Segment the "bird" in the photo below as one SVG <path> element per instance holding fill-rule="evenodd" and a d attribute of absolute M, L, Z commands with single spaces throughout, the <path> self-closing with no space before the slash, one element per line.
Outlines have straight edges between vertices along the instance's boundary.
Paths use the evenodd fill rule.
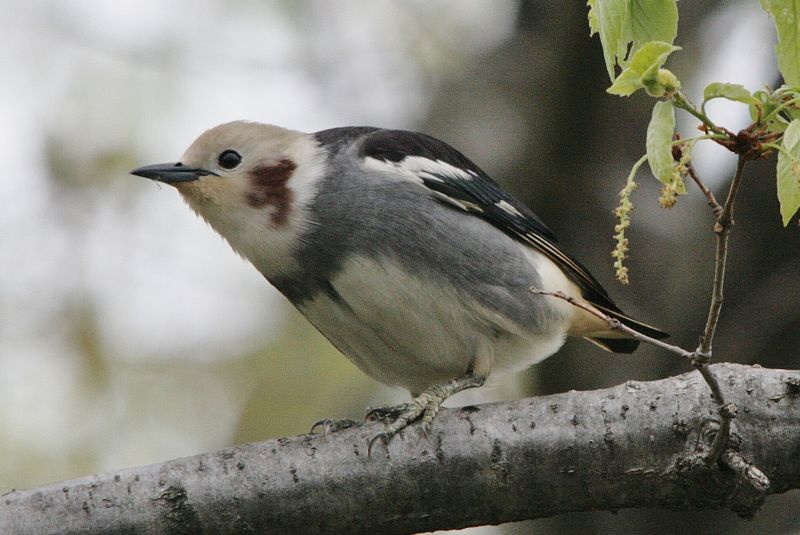
<path fill-rule="evenodd" d="M 397 406 L 374 409 L 369 413 L 384 420 L 384 428 L 373 438 L 387 441 L 411 423 L 420 419 L 427 434 L 443 401 L 459 391 L 482 386 L 489 376 L 520 371 L 554 354 L 569 336 L 582 337 L 611 352 L 632 353 L 640 341 L 611 325 L 613 320 L 646 337 L 665 338 L 667 333 L 625 315 L 589 271 L 559 244 L 554 234 L 531 209 L 508 193 L 470 159 L 444 141 L 419 132 L 363 126 L 340 127 L 309 133 L 251 121 L 232 121 L 202 132 L 177 162 L 149 165 L 132 170 L 132 174 L 175 186 L 185 202 L 273 285 L 342 353 L 369 376 L 385 384 L 408 389 L 412 401 Z"/>

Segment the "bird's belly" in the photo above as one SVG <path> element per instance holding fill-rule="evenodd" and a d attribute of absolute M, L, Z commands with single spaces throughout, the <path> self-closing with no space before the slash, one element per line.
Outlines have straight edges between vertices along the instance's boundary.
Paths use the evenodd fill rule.
<path fill-rule="evenodd" d="M 463 294 L 450 285 L 430 279 L 424 280 L 405 271 L 397 261 L 360 256 L 352 258 L 330 281 L 330 286 L 297 306 L 301 312 L 341 351 L 366 373 L 383 383 L 405 387 L 416 394 L 428 387 L 461 376 L 471 369 L 487 377 L 490 371 L 515 370 L 520 369 L 551 354 L 563 343 L 563 332 L 555 331 L 544 334 L 532 334 L 503 315 L 489 310 L 472 297 Z"/>

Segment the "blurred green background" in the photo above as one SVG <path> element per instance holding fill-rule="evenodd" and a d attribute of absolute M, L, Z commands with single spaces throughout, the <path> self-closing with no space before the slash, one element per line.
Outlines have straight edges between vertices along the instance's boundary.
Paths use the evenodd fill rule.
<path fill-rule="evenodd" d="M 625 100 L 605 94 L 608 83 L 598 39 L 589 39 L 584 2 L 487 0 L 388 1 L 124 0 L 0 0 L 0 151 L 3 170 L 0 185 L 0 491 L 208 451 L 232 444 L 303 432 L 319 417 L 359 417 L 366 406 L 400 402 L 407 394 L 374 383 L 336 352 L 289 304 L 183 205 L 176 192 L 126 173 L 138 165 L 175 160 L 202 130 L 232 119 L 251 119 L 306 131 L 361 124 L 421 130 L 452 143 L 533 208 L 629 312 L 672 333 L 674 342 L 692 348 L 705 319 L 713 264 L 712 217 L 695 188 L 670 211 L 658 209 L 656 182 L 642 173 L 631 236 L 631 287 L 615 283 L 611 263 L 613 207 L 630 165 L 642 154 L 651 101 L 641 94 Z M 748 168 L 731 242 L 729 282 L 715 350 L 717 359 L 797 369 L 800 338 L 800 230 L 780 226 L 772 161 L 754 163 Z M 696 99 L 708 81 L 730 81 L 754 88 L 779 82 L 772 50 L 775 38 L 771 22 L 754 0 L 719 2 L 680 2 L 679 52 L 669 63 Z M 609 355 L 582 341 L 570 341 L 561 352 L 529 371 L 453 399 L 454 405 L 576 389 L 602 388 L 630 379 L 653 379 L 688 371 L 684 363 L 648 347 L 631 356 Z M 488 533 L 800 533 L 800 493 L 770 498 L 762 515 L 747 523 L 726 512 L 692 514 L 644 511 L 584 513 L 476 531 Z M 697 148 L 695 166 L 719 195 L 736 162 L 724 149 Z M 717 122 L 736 129 L 747 124 L 746 110 L 716 100 L 709 108 Z M 678 123 L 689 134 L 694 122 Z"/>

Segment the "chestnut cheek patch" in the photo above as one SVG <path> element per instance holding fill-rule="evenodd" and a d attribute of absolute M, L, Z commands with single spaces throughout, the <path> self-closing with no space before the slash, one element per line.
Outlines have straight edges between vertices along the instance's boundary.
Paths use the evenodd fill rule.
<path fill-rule="evenodd" d="M 275 207 L 275 211 L 272 217 L 273 224 L 280 226 L 286 223 L 290 212 L 293 195 L 292 190 L 288 188 L 287 183 L 296 168 L 296 164 L 292 160 L 284 159 L 272 166 L 258 166 L 249 173 L 250 183 L 250 189 L 246 195 L 247 204 L 255 208 L 260 208 L 267 205 Z"/>

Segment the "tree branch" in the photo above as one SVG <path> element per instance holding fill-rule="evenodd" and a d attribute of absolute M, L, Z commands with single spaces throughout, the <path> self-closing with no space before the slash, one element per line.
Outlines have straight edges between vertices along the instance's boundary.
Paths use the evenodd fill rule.
<path fill-rule="evenodd" d="M 703 381 L 695 372 L 648 383 L 631 381 L 610 389 L 579 393 L 575 392 L 440 412 L 427 439 L 416 424 L 396 437 L 388 446 L 388 456 L 366 457 L 366 442 L 379 428 L 377 423 L 330 433 L 324 443 L 318 435 L 304 435 L 229 448 L 222 451 L 85 478 L 27 491 L 13 491 L 0 498 L 0 533 L 244 533 L 248 532 L 313 533 L 374 532 L 391 534 L 448 529 L 542 517 L 570 511 L 611 510 L 633 507 L 666 507 L 674 509 L 730 508 L 745 516 L 754 514 L 765 494 L 800 488 L 800 372 L 727 364 L 713 365 L 715 375 L 723 379 L 732 401 L 750 409 L 737 420 L 724 457 L 733 469 L 707 465 L 703 458 L 712 437 L 716 408 Z M 752 462 L 767 468 L 769 478 L 752 469 Z"/>

